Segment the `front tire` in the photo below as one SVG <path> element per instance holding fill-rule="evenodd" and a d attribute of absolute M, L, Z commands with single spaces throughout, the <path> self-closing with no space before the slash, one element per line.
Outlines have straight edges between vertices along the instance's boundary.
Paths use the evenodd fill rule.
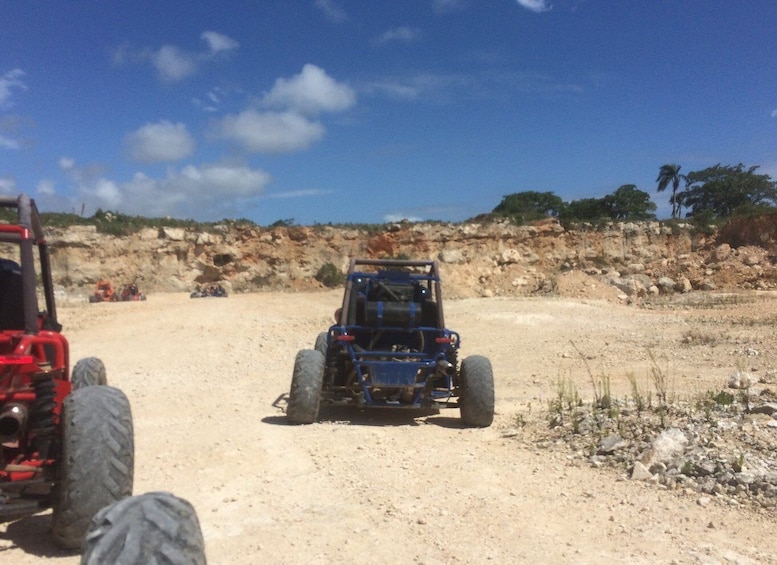
<path fill-rule="evenodd" d="M 315 342 L 314 349 L 322 353 L 326 359 L 328 347 L 328 332 L 322 332 L 318 334 Z"/>
<path fill-rule="evenodd" d="M 83 542 L 82 565 L 100 565 L 109 563 L 125 565 L 142 565 L 153 563 L 176 565 L 206 565 L 203 535 L 195 510 L 189 502 L 166 492 L 153 492 L 120 500 L 99 511 L 92 520 Z"/>
<path fill-rule="evenodd" d="M 102 386 L 107 384 L 107 379 L 105 365 L 99 358 L 93 357 L 87 357 L 78 361 L 72 370 L 71 377 L 72 390 L 74 391 L 87 386 Z"/>
<path fill-rule="evenodd" d="M 475 427 L 488 427 L 493 423 L 495 399 L 493 371 L 489 359 L 483 356 L 473 355 L 464 359 L 461 365 L 460 376 L 461 378 L 459 400 L 462 421 L 466 426 Z"/>
<path fill-rule="evenodd" d="M 126 396 L 118 389 L 107 386 L 87 386 L 70 394 L 64 399 L 61 419 L 62 433 L 62 451 L 59 463 L 58 483 L 56 487 L 52 526 L 54 541 L 61 547 L 68 549 L 79 548 L 90 521 L 100 509 L 132 494 L 134 467 L 134 437 L 130 405 Z"/>
<path fill-rule="evenodd" d="M 300 350 L 296 356 L 286 416 L 294 424 L 309 424 L 316 421 L 319 411 L 325 364 L 325 357 L 319 350 Z"/>

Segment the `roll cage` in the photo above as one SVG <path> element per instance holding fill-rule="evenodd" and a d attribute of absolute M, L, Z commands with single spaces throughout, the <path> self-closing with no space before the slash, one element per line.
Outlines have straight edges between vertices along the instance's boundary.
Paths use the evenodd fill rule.
<path fill-rule="evenodd" d="M 21 287 L 21 303 L 23 327 L 13 329 L 23 329 L 26 334 L 37 334 L 41 326 L 36 288 L 36 277 L 34 248 L 37 247 L 43 287 L 43 296 L 45 303 L 45 317 L 46 323 L 58 328 L 57 317 L 51 271 L 49 249 L 44 234 L 35 202 L 26 195 L 15 197 L 0 197 L 0 208 L 16 209 L 18 220 L 16 224 L 0 224 L 0 243 L 18 244 L 19 248 Z"/>

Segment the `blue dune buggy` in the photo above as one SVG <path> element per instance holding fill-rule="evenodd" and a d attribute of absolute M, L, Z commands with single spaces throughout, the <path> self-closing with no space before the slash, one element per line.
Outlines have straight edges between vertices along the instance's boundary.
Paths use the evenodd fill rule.
<path fill-rule="evenodd" d="M 286 416 L 292 423 L 307 424 L 317 420 L 321 403 L 362 407 L 421 409 L 459 408 L 464 426 L 485 427 L 491 425 L 494 415 L 494 382 L 491 364 L 485 356 L 472 355 L 458 362 L 459 334 L 445 327 L 438 264 L 431 261 L 351 259 L 342 306 L 335 314 L 336 323 L 318 336 L 314 348 L 299 351 L 296 356 Z"/>

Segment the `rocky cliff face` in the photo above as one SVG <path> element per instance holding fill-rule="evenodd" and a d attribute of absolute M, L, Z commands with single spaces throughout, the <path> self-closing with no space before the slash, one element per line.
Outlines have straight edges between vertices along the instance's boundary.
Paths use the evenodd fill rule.
<path fill-rule="evenodd" d="M 135 281 L 144 292 L 189 291 L 202 284 L 221 282 L 233 293 L 270 289 L 304 290 L 322 287 L 314 277 L 321 266 L 330 262 L 345 272 L 350 257 L 397 257 L 439 260 L 448 297 L 525 295 L 558 291 L 570 280 L 578 280 L 577 286 L 607 288 L 624 296 L 734 288 L 777 289 L 775 217 L 767 221 L 746 223 L 726 233 L 703 235 L 685 225 L 666 226 L 659 223 L 612 223 L 602 227 L 568 231 L 552 219 L 528 227 L 503 224 L 394 224 L 382 232 L 321 226 L 305 227 L 253 228 L 221 226 L 208 233 L 176 228 L 147 229 L 131 236 L 117 237 L 97 233 L 93 227 L 72 227 L 65 230 L 48 230 L 55 282 L 70 294 L 90 294 L 97 279 L 110 278 L 116 285 Z"/>

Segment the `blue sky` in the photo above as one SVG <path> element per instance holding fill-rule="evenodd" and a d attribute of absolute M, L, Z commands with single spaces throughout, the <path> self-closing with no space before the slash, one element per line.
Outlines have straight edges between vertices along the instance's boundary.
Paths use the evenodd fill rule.
<path fill-rule="evenodd" d="M 607 195 L 625 183 L 650 193 L 661 217 L 669 217 L 668 194 L 654 192 L 660 165 L 677 162 L 685 173 L 719 163 L 754 165 L 777 179 L 777 2 L 766 0 L 404 0 L 84 1 L 52 2 L 19 0 L 0 5 L 0 194 L 31 193 L 42 210 L 92 213 L 98 208 L 132 214 L 198 219 L 248 218 L 262 225 L 293 218 L 298 223 L 377 223 L 401 219 L 459 221 L 493 210 L 504 195 L 528 190 L 551 191 L 566 201 Z"/>

